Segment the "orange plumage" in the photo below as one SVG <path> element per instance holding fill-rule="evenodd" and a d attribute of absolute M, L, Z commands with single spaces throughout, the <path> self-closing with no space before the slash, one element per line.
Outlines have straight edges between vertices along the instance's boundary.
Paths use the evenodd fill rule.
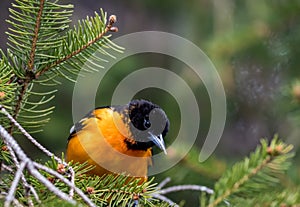
<path fill-rule="evenodd" d="M 124 106 L 104 107 L 95 109 L 88 114 L 79 122 L 72 127 L 68 143 L 66 155 L 68 161 L 83 163 L 86 162 L 90 165 L 96 166 L 87 173 L 101 176 L 102 174 L 112 173 L 117 174 L 124 173 L 129 174 L 134 177 L 142 178 L 142 182 L 147 179 L 148 166 L 151 165 L 152 146 L 156 145 L 160 148 L 165 151 L 164 143 L 162 138 L 166 135 L 169 125 L 167 117 L 160 107 L 150 102 L 143 100 L 135 100 Z M 153 118 L 150 117 L 154 114 Z"/>

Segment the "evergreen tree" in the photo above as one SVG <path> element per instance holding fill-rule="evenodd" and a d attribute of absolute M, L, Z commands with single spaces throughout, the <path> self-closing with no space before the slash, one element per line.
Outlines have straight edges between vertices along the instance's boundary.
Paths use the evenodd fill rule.
<path fill-rule="evenodd" d="M 118 31 L 114 24 L 117 18 L 113 15 L 108 18 L 106 13 L 101 10 L 93 16 L 81 21 L 71 29 L 69 25 L 73 9 L 73 5 L 63 5 L 57 0 L 17 0 L 12 5 L 10 12 L 8 35 L 8 48 L 5 52 L 1 50 L 0 71 L 0 120 L 1 151 L 0 156 L 1 167 L 0 198 L 4 206 L 32 206 L 41 204 L 45 206 L 68 206 L 84 204 L 92 206 L 178 206 L 164 195 L 168 193 L 189 190 L 200 191 L 200 206 L 300 206 L 299 186 L 286 186 L 282 180 L 287 179 L 284 175 L 290 165 L 292 154 L 292 146 L 279 141 L 276 137 L 269 144 L 264 139 L 258 148 L 249 157 L 236 164 L 217 180 L 213 191 L 205 186 L 191 185 L 174 186 L 163 188 L 168 180 L 157 185 L 151 180 L 141 185 L 134 179 L 127 183 L 128 176 L 124 175 L 115 176 L 109 175 L 101 177 L 84 175 L 90 168 L 83 164 L 65 163 L 63 156 L 59 158 L 45 148 L 30 135 L 38 131 L 49 121 L 49 115 L 54 108 L 51 104 L 61 77 L 73 81 L 84 63 L 88 58 L 92 58 L 93 62 L 87 72 L 97 71 L 101 66 L 101 62 L 109 60 L 115 52 L 122 52 L 121 48 L 109 40 L 111 32 Z M 15 139 L 17 133 L 21 134 L 51 158 L 45 163 L 34 161 L 27 156 Z M 97 50 L 102 52 L 103 57 L 97 59 L 91 55 Z M 192 156 L 187 162 L 197 163 Z"/>

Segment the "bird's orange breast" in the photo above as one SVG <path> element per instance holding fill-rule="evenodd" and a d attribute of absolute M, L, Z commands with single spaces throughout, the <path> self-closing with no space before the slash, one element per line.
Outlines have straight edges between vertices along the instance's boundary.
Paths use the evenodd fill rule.
<path fill-rule="evenodd" d="M 83 163 L 85 162 L 96 167 L 88 173 L 101 176 L 102 174 L 113 173 L 118 174 L 123 173 L 128 174 L 134 177 L 141 177 L 143 181 L 146 179 L 148 167 L 151 163 L 151 149 L 143 150 L 135 150 L 129 149 L 125 141 L 126 140 L 133 140 L 128 125 L 124 124 L 124 120 L 121 114 L 109 108 L 95 109 L 90 117 L 82 120 L 82 128 L 77 132 L 71 135 L 68 143 L 66 155 L 68 161 Z"/>

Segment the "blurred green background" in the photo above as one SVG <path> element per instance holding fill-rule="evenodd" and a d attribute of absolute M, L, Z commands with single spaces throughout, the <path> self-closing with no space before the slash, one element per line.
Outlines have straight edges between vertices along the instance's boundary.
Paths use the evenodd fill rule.
<path fill-rule="evenodd" d="M 241 1 L 233 0 L 189 0 L 185 1 L 163 0 L 121 0 L 105 1 L 87 0 L 83 1 L 77 0 L 61 1 L 65 3 L 71 3 L 75 5 L 74 23 L 102 8 L 109 14 L 117 14 L 119 32 L 113 34 L 113 38 L 133 32 L 149 30 L 157 30 L 177 34 L 193 42 L 204 51 L 215 65 L 223 82 L 227 99 L 227 117 L 226 126 L 220 142 L 213 156 L 204 163 L 197 163 L 198 154 L 209 127 L 210 119 L 210 102 L 205 88 L 199 80 L 194 78 L 192 71 L 179 61 L 164 55 L 154 54 L 142 54 L 127 58 L 116 65 L 105 79 L 101 86 L 102 93 L 98 95 L 97 105 L 107 105 L 115 86 L 126 74 L 143 67 L 161 67 L 171 69 L 185 79 L 197 96 L 201 118 L 201 128 L 195 146 L 180 163 L 165 173 L 156 176 L 158 181 L 167 176 L 172 178 L 172 184 L 198 184 L 212 187 L 215 180 L 235 161 L 239 160 L 256 147 L 262 137 L 271 138 L 276 133 L 287 142 L 295 145 L 295 152 L 299 152 L 300 140 L 300 6 L 300 0 L 270 0 L 266 1 L 250 0 Z M 35 135 L 38 140 L 47 147 L 58 154 L 65 150 L 69 130 L 73 123 L 71 110 L 72 100 L 73 84 L 67 81 L 61 80 L 62 84 L 58 88 L 54 104 L 56 108 L 43 132 Z M 158 104 L 166 111 L 171 121 L 171 130 L 167 138 L 167 143 L 171 143 L 172 137 L 176 136 L 179 125 L 178 106 L 170 95 L 160 90 L 148 89 L 140 92 L 136 97 L 149 99 Z M 5 32 L 8 26 L 5 21 L 8 17 L 8 8 L 11 4 L 12 0 L 1 0 L 0 5 L 0 45 L 2 49 L 6 49 L 6 37 Z M 299 158 L 296 157 L 289 174 L 294 183 L 300 183 L 300 177 Z M 197 202 L 199 194 L 195 193 L 185 192 L 173 199 L 178 201 L 184 199 L 191 203 Z M 39 154 L 36 149 L 24 141 L 20 140 L 32 156 L 38 158 Z"/>

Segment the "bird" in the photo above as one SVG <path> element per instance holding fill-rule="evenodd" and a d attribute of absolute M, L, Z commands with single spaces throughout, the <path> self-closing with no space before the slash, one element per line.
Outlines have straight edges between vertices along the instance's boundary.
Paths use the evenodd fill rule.
<path fill-rule="evenodd" d="M 157 105 L 147 100 L 141 99 L 137 100 L 131 100 L 128 104 L 122 105 L 98 107 L 88 113 L 78 122 L 71 127 L 66 150 L 66 161 L 76 163 L 85 163 L 94 167 L 86 174 L 101 176 L 107 174 L 125 174 L 131 177 L 139 178 L 139 184 L 147 181 L 148 168 L 152 165 L 153 147 L 155 146 L 167 154 L 164 138 L 168 132 L 170 123 L 166 113 Z"/>

